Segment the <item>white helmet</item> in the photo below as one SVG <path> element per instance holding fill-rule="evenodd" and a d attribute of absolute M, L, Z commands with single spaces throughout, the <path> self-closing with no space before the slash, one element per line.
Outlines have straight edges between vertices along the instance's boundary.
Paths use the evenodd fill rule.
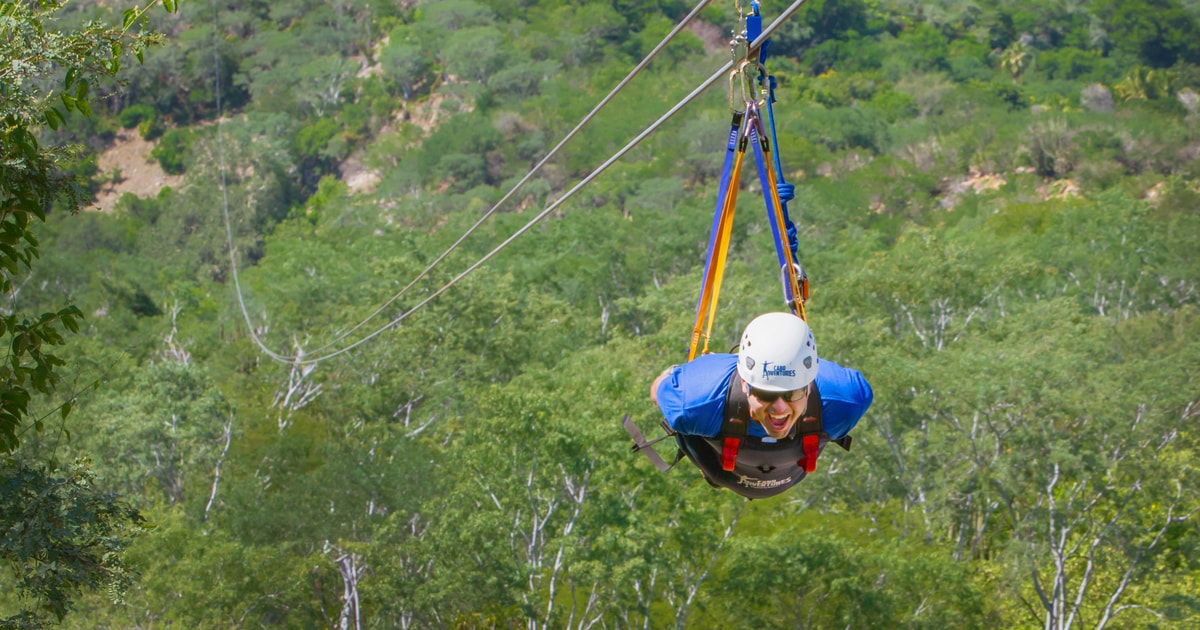
<path fill-rule="evenodd" d="M 777 312 L 760 315 L 747 325 L 741 338 L 737 366 L 739 375 L 751 387 L 766 391 L 788 391 L 800 389 L 813 381 L 818 373 L 818 361 L 816 345 L 810 328 L 806 322 L 792 313 Z"/>

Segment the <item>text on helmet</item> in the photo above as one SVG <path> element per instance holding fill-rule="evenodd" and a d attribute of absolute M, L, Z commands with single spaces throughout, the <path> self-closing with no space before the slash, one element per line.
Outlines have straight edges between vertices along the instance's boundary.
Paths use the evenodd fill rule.
<path fill-rule="evenodd" d="M 796 375 L 796 371 L 787 367 L 786 365 L 773 365 L 769 362 L 763 361 L 763 378 L 780 377 L 793 377 Z"/>

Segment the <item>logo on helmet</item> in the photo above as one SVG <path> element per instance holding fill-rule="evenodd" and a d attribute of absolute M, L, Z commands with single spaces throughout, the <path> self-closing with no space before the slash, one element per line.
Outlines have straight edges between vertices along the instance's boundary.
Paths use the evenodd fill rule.
<path fill-rule="evenodd" d="M 763 378 L 780 377 L 793 377 L 796 375 L 796 371 L 788 368 L 786 365 L 777 365 L 773 367 L 770 362 L 764 362 L 763 367 Z"/>

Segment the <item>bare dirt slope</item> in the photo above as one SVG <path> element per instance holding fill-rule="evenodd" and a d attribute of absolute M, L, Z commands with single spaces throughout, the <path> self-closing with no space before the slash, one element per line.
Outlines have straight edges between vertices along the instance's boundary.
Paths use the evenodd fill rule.
<path fill-rule="evenodd" d="M 98 165 L 101 176 L 109 176 L 115 172 L 119 172 L 119 176 L 105 184 L 98 194 L 93 208 L 105 212 L 110 212 L 123 194 L 132 193 L 139 197 L 150 197 L 158 194 L 159 190 L 165 186 L 178 187 L 183 180 L 182 176 L 172 176 L 165 173 L 157 162 L 149 155 L 155 144 L 144 139 L 134 130 L 123 130 L 117 136 L 112 145 L 98 156 Z"/>

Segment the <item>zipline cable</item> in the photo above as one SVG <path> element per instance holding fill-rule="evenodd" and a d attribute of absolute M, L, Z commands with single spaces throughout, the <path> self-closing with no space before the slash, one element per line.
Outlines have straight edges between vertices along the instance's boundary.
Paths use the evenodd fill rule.
<path fill-rule="evenodd" d="M 321 357 L 295 360 L 299 364 L 317 363 L 349 351 L 392 328 L 419 310 L 487 262 L 519 237 L 528 231 L 632 149 L 678 112 L 728 73 L 734 66 L 732 59 L 667 112 L 561 197 L 528 222 L 510 237 L 426 298 L 388 323 L 350 345 Z M 756 51 L 775 29 L 806 1 L 796 0 L 750 44 L 749 50 Z"/>
<path fill-rule="evenodd" d="M 589 122 L 607 105 L 709 4 L 711 0 L 701 0 L 683 20 L 655 46 L 637 66 L 603 99 L 548 153 L 468 230 L 403 288 L 357 324 L 316 349 L 311 350 L 307 354 L 319 354 L 335 345 L 364 326 L 405 294 L 454 251 L 538 172 Z M 216 7 L 214 2 L 214 23 L 213 44 L 218 120 L 217 139 L 220 158 L 223 196 L 227 237 L 231 260 L 231 269 L 240 308 L 254 342 L 268 356 L 278 361 L 293 363 L 305 354 L 302 350 L 299 354 L 290 356 L 279 354 L 267 348 L 255 331 L 245 304 L 239 281 L 229 217 L 223 146 L 220 125 L 222 114 L 220 96 L 219 57 L 217 47 L 217 37 L 218 25 Z"/>
<path fill-rule="evenodd" d="M 224 215 L 233 273 L 238 294 L 238 301 L 253 341 L 266 355 L 280 362 L 298 365 L 314 364 L 330 359 L 354 349 L 402 322 L 487 262 L 519 237 L 528 231 L 627 153 L 684 107 L 689 104 L 732 69 L 735 63 L 730 60 L 698 87 L 566 193 L 496 247 L 459 274 L 414 306 L 362 338 L 342 348 L 322 355 L 306 357 L 304 353 L 292 356 L 281 355 L 267 348 L 255 332 L 243 299 L 237 277 L 235 256 L 228 210 L 228 196 L 224 194 Z M 795 0 L 780 16 L 764 29 L 756 39 L 749 44 L 749 51 L 757 50 L 781 24 L 803 5 L 806 0 Z M 218 148 L 221 149 L 220 100 L 218 95 Z M 214 1 L 214 58 L 217 59 L 216 38 L 216 10 Z M 224 158 L 222 154 L 220 162 L 224 192 Z M 219 75 L 216 80 L 219 94 Z"/>
<path fill-rule="evenodd" d="M 628 152 L 711 85 L 723 77 L 732 65 L 732 62 L 713 75 L 670 110 L 602 164 L 595 170 L 504 241 L 477 261 L 413 307 L 361 339 L 345 347 L 320 357 L 310 358 L 296 357 L 293 362 L 299 365 L 315 363 L 331 358 L 348 351 L 384 332 L 394 327 L 446 291 L 487 262 L 519 237 L 527 232 Z"/>
<path fill-rule="evenodd" d="M 218 44 L 218 36 L 219 26 L 216 0 L 212 0 L 211 4 L 213 15 L 213 45 L 215 96 L 217 113 L 216 138 L 221 187 L 223 215 L 231 267 L 231 273 L 239 306 L 253 341 L 263 353 L 278 361 L 289 362 L 288 358 L 273 351 L 262 342 L 255 330 L 249 315 L 241 288 L 229 214 L 229 204 L 222 127 L 223 110 L 221 94 L 220 62 Z"/>
<path fill-rule="evenodd" d="M 460 237 L 404 287 L 357 324 L 323 345 L 310 351 L 312 353 L 320 353 L 335 345 L 364 326 L 397 300 L 403 296 L 453 252 L 535 175 L 588 123 L 630 82 L 709 4 L 712 0 L 701 0 L 683 20 L 636 66 L 549 152 L 520 180 L 498 201 L 486 212 Z"/>

